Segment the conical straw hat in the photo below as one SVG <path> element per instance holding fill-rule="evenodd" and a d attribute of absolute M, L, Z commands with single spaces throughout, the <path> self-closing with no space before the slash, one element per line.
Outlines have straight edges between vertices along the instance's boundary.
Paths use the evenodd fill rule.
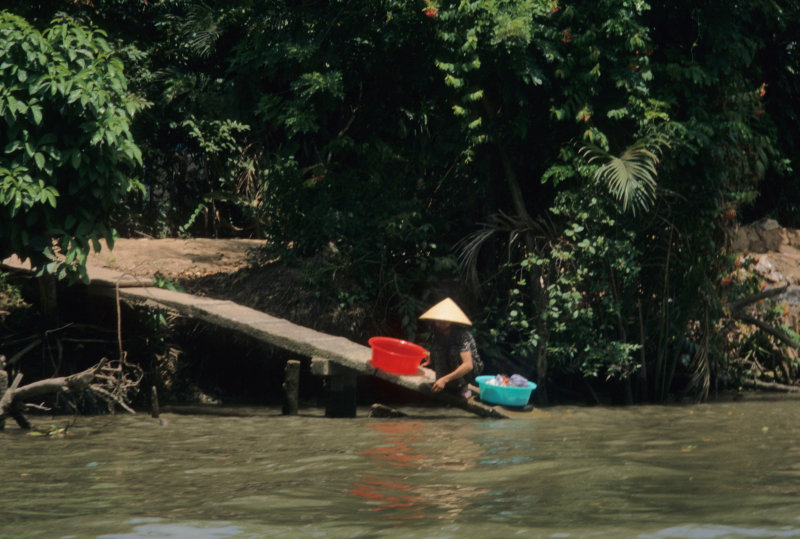
<path fill-rule="evenodd" d="M 451 298 L 446 298 L 432 307 L 418 318 L 425 320 L 436 320 L 456 323 L 471 326 L 471 322 L 465 314 Z"/>

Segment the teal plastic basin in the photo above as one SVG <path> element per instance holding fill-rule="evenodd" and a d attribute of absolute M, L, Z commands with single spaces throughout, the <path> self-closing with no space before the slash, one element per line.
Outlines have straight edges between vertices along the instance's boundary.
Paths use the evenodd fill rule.
<path fill-rule="evenodd" d="M 480 389 L 480 399 L 482 402 L 507 406 L 523 406 L 527 405 L 532 392 L 537 386 L 535 383 L 529 381 L 527 387 L 503 386 L 497 386 L 486 383 L 496 377 L 493 375 L 483 375 L 475 377 Z"/>

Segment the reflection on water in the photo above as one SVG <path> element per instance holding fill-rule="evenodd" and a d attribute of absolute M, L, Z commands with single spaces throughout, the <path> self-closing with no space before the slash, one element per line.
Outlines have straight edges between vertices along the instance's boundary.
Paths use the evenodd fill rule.
<path fill-rule="evenodd" d="M 180 538 L 211 539 L 235 537 L 242 537 L 243 528 L 228 522 L 218 523 L 175 523 L 165 522 L 161 519 L 132 519 L 129 523 L 132 527 L 131 532 L 99 535 L 100 539 L 135 539 L 145 537 Z"/>
<path fill-rule="evenodd" d="M 555 407 L 526 419 L 487 420 L 425 409 L 409 409 L 413 417 L 394 419 L 326 419 L 319 410 L 288 418 L 271 409 L 250 417 L 211 417 L 167 415 L 167 427 L 145 416 L 80 418 L 67 438 L 30 437 L 10 426 L 2 435 L 3 450 L 0 516 L 0 536 L 5 537 L 443 537 L 630 537 L 657 538 L 800 537 L 800 428 L 797 399 L 752 401 L 677 407 L 598 408 Z"/>
<path fill-rule="evenodd" d="M 437 431 L 438 422 L 428 423 L 421 421 L 394 421 L 369 423 L 365 426 L 380 435 L 380 443 L 361 452 L 375 463 L 372 471 L 361 473 L 349 494 L 365 499 L 374 506 L 372 511 L 381 512 L 386 520 L 402 520 L 432 518 L 455 520 L 471 499 L 485 491 L 476 487 L 435 483 L 439 470 L 467 470 L 475 467 L 481 451 L 477 445 L 457 431 L 449 432 L 447 440 Z M 412 483 L 411 478 L 420 479 Z M 426 453 L 426 448 L 433 452 Z"/>

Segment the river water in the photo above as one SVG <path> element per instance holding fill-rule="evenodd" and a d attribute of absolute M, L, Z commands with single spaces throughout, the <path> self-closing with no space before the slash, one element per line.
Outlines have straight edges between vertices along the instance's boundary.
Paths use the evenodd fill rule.
<path fill-rule="evenodd" d="M 163 414 L 161 422 L 146 415 L 78 418 L 66 437 L 30 436 L 10 424 L 0 436 L 3 445 L 0 520 L 1 537 L 96 537 L 101 538 L 172 537 L 414 537 L 437 538 L 494 537 L 638 537 L 643 538 L 800 537 L 800 427 L 797 398 L 761 400 L 747 396 L 743 401 L 694 405 L 617 408 L 556 406 L 521 419 L 499 420 L 479 419 L 450 409 L 408 408 L 409 417 L 393 419 L 369 418 L 363 408 L 356 419 L 327 419 L 315 408 L 292 417 L 279 416 L 279 409 L 247 410 L 251 414 L 237 417 Z M 71 418 L 32 418 L 37 427 L 64 426 Z"/>

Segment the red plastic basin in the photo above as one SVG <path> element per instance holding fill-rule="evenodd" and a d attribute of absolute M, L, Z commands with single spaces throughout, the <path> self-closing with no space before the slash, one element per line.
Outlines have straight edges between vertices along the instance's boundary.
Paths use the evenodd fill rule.
<path fill-rule="evenodd" d="M 415 374 L 419 368 L 420 363 L 427 356 L 427 350 L 420 346 L 404 340 L 387 337 L 371 337 L 368 342 L 372 349 L 372 364 L 379 369 L 392 373 L 399 374 Z"/>

